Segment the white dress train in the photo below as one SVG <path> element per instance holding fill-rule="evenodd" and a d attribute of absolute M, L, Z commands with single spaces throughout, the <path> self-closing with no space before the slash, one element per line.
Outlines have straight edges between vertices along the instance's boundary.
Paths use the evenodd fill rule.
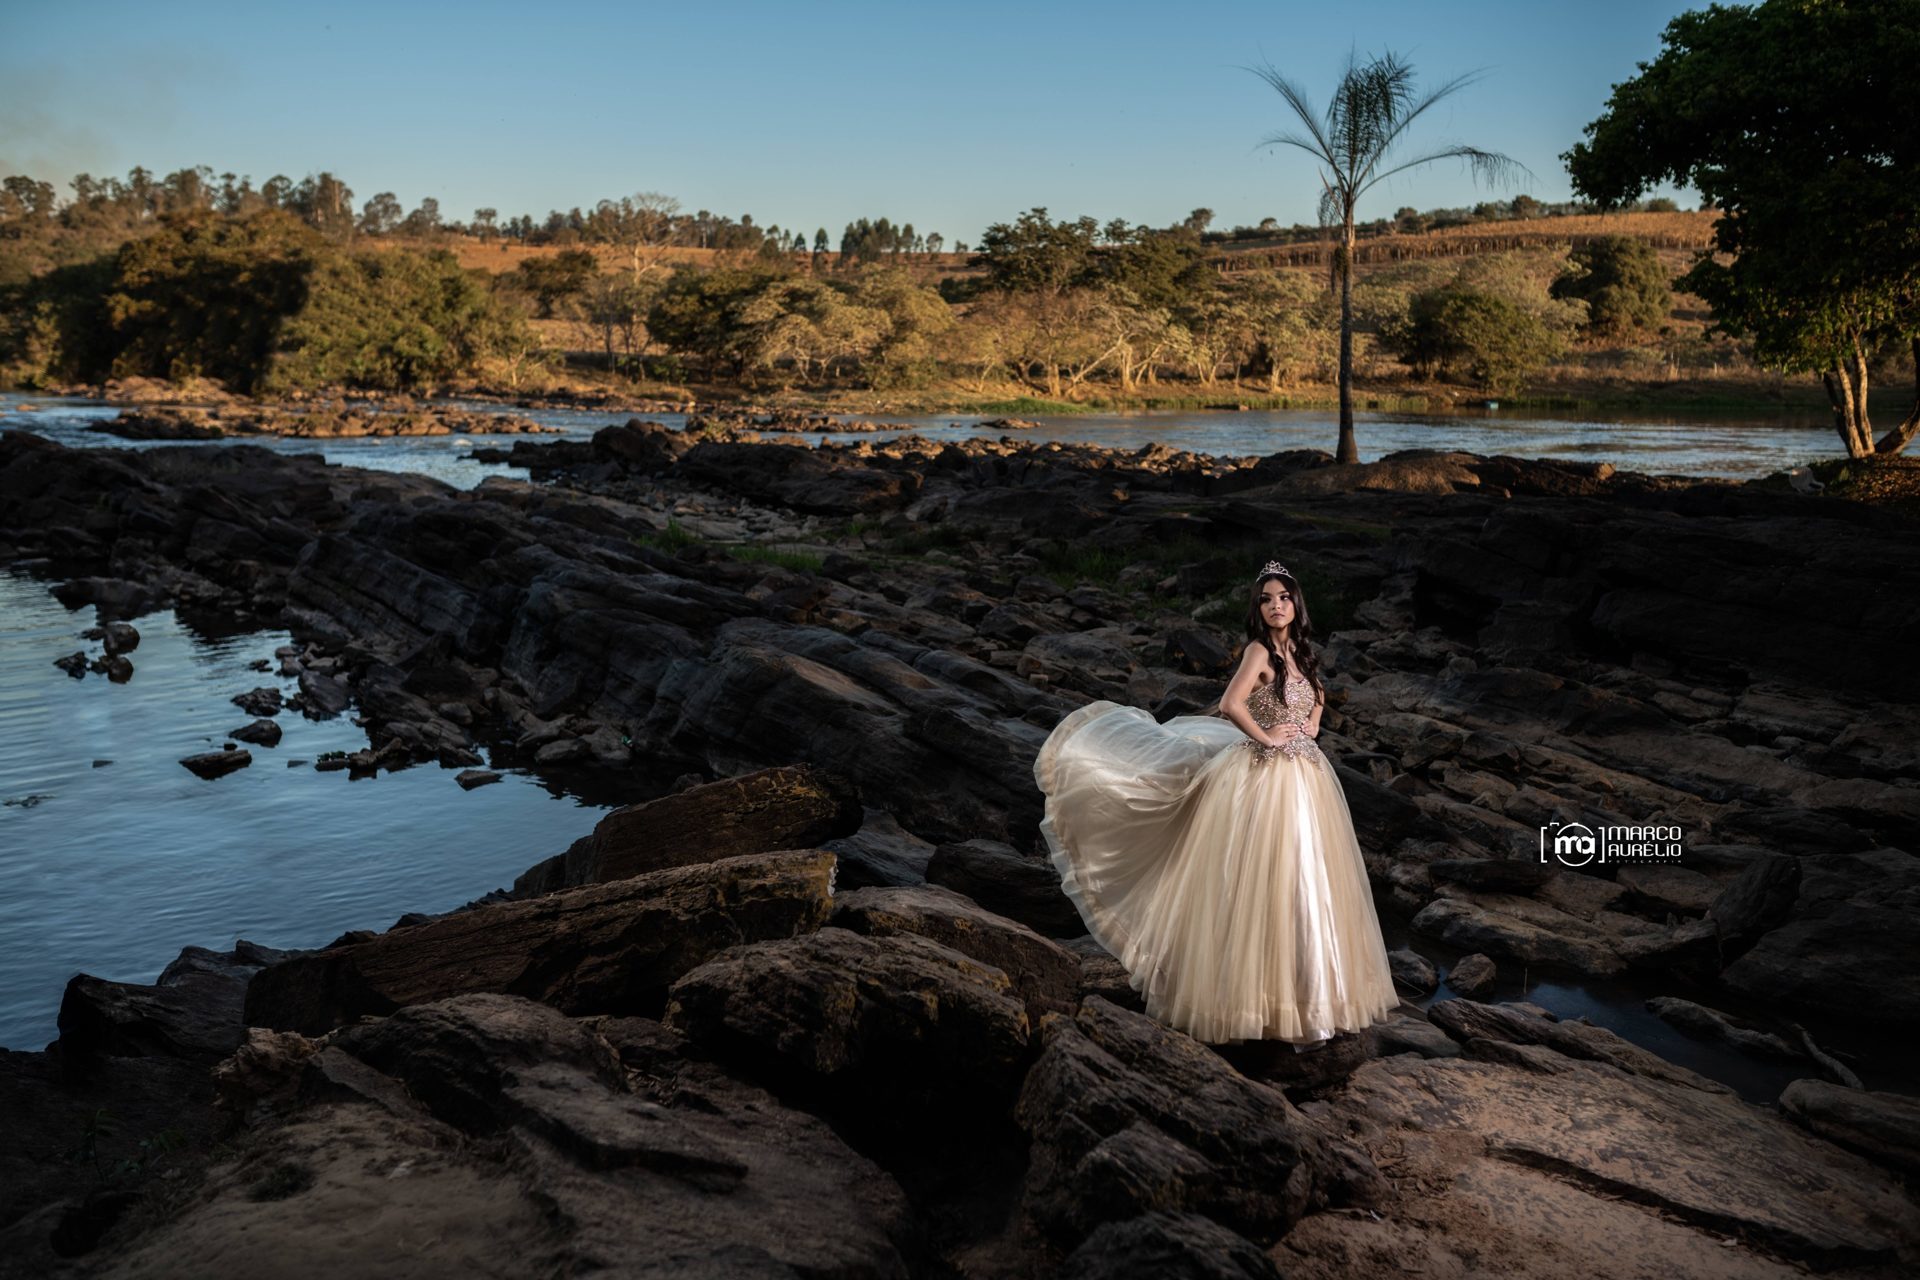
<path fill-rule="evenodd" d="M 1063 717 L 1038 753 L 1034 776 L 1046 799 L 1041 829 L 1054 866 L 1092 935 L 1121 961 L 1150 1016 L 1208 1043 L 1280 1038 L 1301 1047 L 1380 1021 L 1399 1003 L 1346 799 L 1331 764 L 1309 739 L 1290 750 L 1262 747 L 1223 717 L 1177 716 L 1160 725 L 1144 709 L 1098 700 Z M 1282 700 L 1269 684 L 1256 687 L 1247 702 L 1257 722 L 1268 728 L 1285 718 L 1304 725 L 1312 709 L 1313 691 L 1307 680 L 1288 678 Z"/>

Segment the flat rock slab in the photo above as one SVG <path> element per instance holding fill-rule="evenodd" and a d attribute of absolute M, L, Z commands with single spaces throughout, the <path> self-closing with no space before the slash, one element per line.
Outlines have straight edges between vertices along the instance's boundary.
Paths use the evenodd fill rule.
<path fill-rule="evenodd" d="M 644 1018 L 575 1020 L 539 1003 L 511 996 L 476 994 L 415 1006 L 344 1031 L 322 1046 L 285 1033 L 255 1033 L 291 1042 L 278 1067 L 258 1056 L 234 1100 L 259 1126 L 233 1140 L 234 1157 L 214 1167 L 191 1206 L 106 1266 L 115 1275 L 195 1276 L 220 1273 L 231 1256 L 259 1275 L 347 1275 L 381 1277 L 550 1275 L 908 1277 L 923 1233 L 894 1178 L 846 1145 L 825 1122 L 681 1056 L 685 1044 Z M 247 1096 L 278 1099 L 281 1119 L 261 1119 Z M 645 1070 L 622 1064 L 631 1045 Z M 295 1088 L 283 1088 L 275 1073 L 295 1076 Z M 701 1079 L 693 1091 L 672 1082 Z"/>
<path fill-rule="evenodd" d="M 1477 1054 L 1493 1042 L 1474 1040 L 1464 1058 L 1426 1059 L 1403 1055 L 1367 1063 L 1332 1100 L 1334 1120 L 1352 1124 L 1396 1188 L 1377 1228 L 1352 1220 L 1307 1225 L 1287 1238 L 1288 1256 L 1317 1261 L 1287 1274 L 1332 1275 L 1331 1262 L 1366 1271 L 1390 1258 L 1455 1257 L 1506 1274 L 1493 1259 L 1522 1258 L 1510 1270 L 1523 1275 L 1594 1274 L 1594 1258 L 1605 1255 L 1607 1275 L 1776 1275 L 1854 1266 L 1888 1276 L 1920 1259 L 1920 1231 L 1911 1202 L 1891 1174 L 1741 1099 L 1574 1059 L 1538 1045 L 1503 1045 L 1499 1062 Z M 1722 1248 L 1729 1238 L 1746 1248 Z"/>
<path fill-rule="evenodd" d="M 245 1016 L 248 1024 L 317 1035 L 356 1019 L 469 992 L 500 992 L 542 1000 L 572 1014 L 656 1012 L 670 983 L 730 945 L 809 932 L 823 924 L 832 906 L 833 854 L 807 850 L 750 855 L 456 913 L 428 923 L 392 930 L 371 940 L 300 956 L 264 970 L 248 987 Z"/>

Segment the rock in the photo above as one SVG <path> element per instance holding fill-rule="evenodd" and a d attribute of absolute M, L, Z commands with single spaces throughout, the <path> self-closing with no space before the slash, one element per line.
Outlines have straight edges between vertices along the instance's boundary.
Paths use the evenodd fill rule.
<path fill-rule="evenodd" d="M 1064 1280 L 1280 1280 L 1282 1273 L 1261 1248 L 1208 1218 L 1190 1213 L 1150 1212 L 1122 1222 L 1109 1222 L 1094 1230 L 1066 1260 L 1058 1274 Z"/>
<path fill-rule="evenodd" d="M 1071 1012 L 1078 1006 L 1081 981 L 1080 958 L 1024 925 L 989 912 L 962 895 L 934 884 L 909 887 L 871 888 L 838 894 L 829 924 L 874 937 L 910 934 L 931 939 L 1004 972 L 1026 1004 L 1030 1023 L 1049 1011 Z"/>
<path fill-rule="evenodd" d="M 236 1136 L 230 1157 L 214 1166 L 192 1200 L 117 1262 L 133 1273 L 207 1274 L 234 1265 L 269 1273 L 294 1249 L 303 1271 L 349 1276 L 393 1273 L 393 1232 L 422 1232 L 430 1271 L 445 1263 L 464 1274 L 518 1274 L 531 1257 L 565 1272 L 679 1272 L 718 1275 L 905 1276 L 919 1231 L 904 1195 L 888 1175 L 840 1141 L 826 1124 L 741 1084 L 695 1098 L 630 1085 L 610 1039 L 535 1003 L 501 997 L 469 996 L 412 1009 L 350 1031 L 306 1061 L 298 1109 L 284 1119 Z M 626 1040 L 639 1019 L 603 1023 L 608 1035 Z M 670 1076 L 696 1065 L 668 1055 L 660 1064 Z M 830 1219 L 832 1231 L 801 1229 Z"/>
<path fill-rule="evenodd" d="M 465 993 L 489 991 L 541 999 L 570 1014 L 658 1010 L 672 981 L 729 945 L 811 931 L 824 922 L 831 908 L 832 855 L 817 850 L 732 857 L 521 901 L 482 906 L 360 942 L 294 958 L 261 972 L 247 990 L 246 1023 L 316 1036 L 354 1019 Z"/>
<path fill-rule="evenodd" d="M 72 654 L 54 660 L 52 664 L 66 672 L 71 678 L 78 679 L 84 678 L 88 668 L 88 660 L 84 651 L 77 651 Z"/>
<path fill-rule="evenodd" d="M 207 779 L 215 779 L 251 764 L 253 758 L 246 749 L 230 749 L 204 753 L 184 758 L 179 762 L 198 776 Z"/>
<path fill-rule="evenodd" d="M 1416 995 L 1425 995 L 1436 989 L 1439 981 L 1436 969 L 1431 961 L 1409 949 L 1396 949 L 1388 953 L 1390 970 L 1397 986 Z"/>
<path fill-rule="evenodd" d="M 1430 1021 L 1470 1049 L 1475 1041 L 1492 1041 L 1524 1046 L 1540 1046 L 1567 1057 L 1601 1062 L 1625 1072 L 1714 1094 L 1732 1094 L 1732 1089 L 1635 1046 L 1612 1032 L 1580 1020 L 1568 1022 L 1542 1018 L 1509 1005 L 1489 1005 L 1463 999 L 1439 1001 L 1426 1010 Z"/>
<path fill-rule="evenodd" d="M 101 627 L 103 646 L 109 654 L 120 654 L 134 651 L 138 647 L 140 640 L 139 632 L 129 623 L 122 621 L 108 621 Z"/>
<path fill-rule="evenodd" d="M 865 809 L 860 828 L 853 834 L 820 842 L 820 846 L 836 854 L 839 868 L 837 885 L 844 889 L 925 884 L 927 867 L 936 846 L 909 832 L 886 810 Z"/>
<path fill-rule="evenodd" d="M 1785 1115 L 1817 1134 L 1889 1168 L 1911 1175 L 1920 1173 L 1920 1101 L 1909 1095 L 1850 1088 L 1816 1079 L 1797 1079 L 1787 1086 L 1777 1104 Z"/>
<path fill-rule="evenodd" d="M 1210 632 L 1194 628 L 1180 628 L 1168 634 L 1165 646 L 1165 655 L 1168 663 L 1189 674 L 1200 675 L 1216 675 L 1224 672 L 1234 659 L 1230 648 Z"/>
<path fill-rule="evenodd" d="M 1418 1271 L 1430 1260 L 1473 1258 L 1460 1274 L 1506 1274 L 1541 1278 L 1593 1274 L 1595 1241 L 1605 1242 L 1607 1275 L 1786 1275 L 1778 1257 L 1818 1270 L 1855 1268 L 1892 1274 L 1904 1267 L 1919 1236 L 1910 1203 L 1887 1175 L 1856 1156 L 1797 1131 L 1783 1118 L 1738 1098 L 1562 1055 L 1540 1045 L 1508 1062 L 1475 1056 L 1472 1041 L 1463 1057 L 1428 1059 L 1402 1054 L 1366 1062 L 1330 1100 L 1329 1126 L 1357 1126 L 1371 1149 L 1390 1163 L 1395 1176 L 1375 1205 L 1383 1223 L 1319 1213 L 1302 1220 L 1285 1239 L 1290 1274 L 1337 1276 L 1393 1258 Z"/>
<path fill-rule="evenodd" d="M 1322 1181 L 1326 1142 L 1281 1093 L 1240 1075 L 1210 1049 L 1145 1017 L 1089 996 L 1075 1016 L 1049 1015 L 1039 1024 L 1040 1053 L 1020 1092 L 1014 1115 L 1033 1143 L 1026 1193 L 1027 1212 L 1060 1248 L 1074 1249 L 1102 1226 L 1157 1211 L 1199 1214 L 1263 1246 L 1279 1238 L 1327 1188 Z"/>
<path fill-rule="evenodd" d="M 1770 854 L 1754 859 L 1714 900 L 1708 909 L 1708 918 L 1715 924 L 1717 937 L 1729 941 L 1750 940 L 1782 923 L 1792 909 L 1799 892 L 1801 880 L 1801 860 L 1789 856 Z"/>
<path fill-rule="evenodd" d="M 1414 1053 L 1424 1057 L 1458 1057 L 1462 1051 L 1461 1045 L 1445 1032 L 1423 1018 L 1403 1015 L 1372 1025 L 1363 1033 L 1370 1043 L 1367 1057 L 1382 1057 L 1402 1053 Z"/>
<path fill-rule="evenodd" d="M 346 709 L 351 700 L 351 692 L 343 681 L 328 676 L 308 667 L 301 670 L 298 680 L 302 711 L 313 718 L 324 719 L 338 714 Z"/>
<path fill-rule="evenodd" d="M 927 881 L 959 892 L 992 912 L 1018 921 L 1046 937 L 1074 937 L 1086 932 L 1085 923 L 1062 889 L 1060 878 L 1049 862 L 1021 856 L 1009 846 L 990 840 L 977 839 L 939 846 L 927 866 Z"/>
<path fill-rule="evenodd" d="M 243 694 L 234 696 L 231 701 L 247 713 L 256 717 L 270 717 L 276 715 L 282 708 L 282 693 L 278 687 L 260 687 Z"/>
<path fill-rule="evenodd" d="M 582 762 L 591 758 L 593 754 L 591 745 L 581 738 L 561 738 L 540 746 L 535 753 L 534 760 L 536 765 L 544 767 Z"/>
<path fill-rule="evenodd" d="M 1721 1041 L 1741 1051 L 1758 1056 L 1779 1059 L 1795 1059 L 1804 1056 L 1798 1048 L 1775 1034 L 1744 1025 L 1725 1013 L 1677 997 L 1655 997 L 1645 1001 L 1645 1007 L 1663 1020 L 1694 1035 Z"/>
<path fill-rule="evenodd" d="M 501 781 L 502 775 L 493 771 L 476 768 L 468 768 L 456 775 L 456 780 L 463 790 L 470 790 Z"/>
<path fill-rule="evenodd" d="M 1888 977 L 1920 971 L 1920 931 L 1914 916 L 1920 908 L 1920 859 L 1900 850 L 1886 849 L 1860 854 L 1839 854 L 1801 860 L 1801 888 L 1784 923 L 1768 932 L 1722 972 L 1722 980 L 1734 990 L 1775 1007 L 1875 1024 L 1891 1035 L 1920 1030 L 1920 986 Z"/>
<path fill-rule="evenodd" d="M 1616 868 L 1616 881 L 1626 889 L 1632 900 L 1640 909 L 1656 915 L 1672 912 L 1681 914 L 1702 915 L 1711 907 L 1722 891 L 1718 883 L 1697 871 L 1678 866 L 1624 863 Z"/>
<path fill-rule="evenodd" d="M 1616 943 L 1623 933 L 1606 922 L 1590 923 L 1542 903 L 1509 894 L 1464 894 L 1433 899 L 1412 918 L 1411 929 L 1463 950 L 1480 950 L 1534 964 L 1554 965 L 1599 977 L 1616 973 L 1627 967 Z M 1637 932 L 1653 931 L 1657 926 L 1627 918 Z"/>
<path fill-rule="evenodd" d="M 907 934 L 868 937 L 835 926 L 799 937 L 733 949 L 686 973 L 673 986 L 663 1022 L 719 1057 L 782 1077 L 797 1076 L 825 1094 L 827 1106 L 846 1120 L 895 1129 L 967 1125 L 1003 1112 L 1024 1070 L 1029 1029 L 1026 1011 L 1006 973 L 929 939 Z"/>
<path fill-rule="evenodd" d="M 1434 882 L 1457 884 L 1467 888 L 1504 893 L 1529 893 L 1538 889 L 1548 881 L 1557 878 L 1554 872 L 1536 861 L 1442 858 L 1429 863 L 1429 875 Z"/>
<path fill-rule="evenodd" d="M 150 985 L 112 982 L 81 973 L 68 982 L 59 1011 L 59 1051 L 65 1060 L 75 1063 L 95 1057 L 166 1057 L 213 1063 L 233 1052 L 243 1040 L 242 1005 L 248 980 L 265 966 L 284 958 L 286 954 L 242 941 L 228 954 L 189 947 Z"/>
<path fill-rule="evenodd" d="M 1476 953 L 1462 958 L 1453 965 L 1447 976 L 1448 985 L 1461 995 L 1469 997 L 1476 997 L 1491 987 L 1496 979 L 1496 969 L 1492 960 L 1483 954 Z"/>
<path fill-rule="evenodd" d="M 849 835 L 859 828 L 862 814 L 856 789 L 848 779 L 831 771 L 802 765 L 763 770 L 698 786 L 659 799 L 614 810 L 561 855 L 535 866 L 515 882 L 515 894 L 523 897 L 565 887 L 609 882 L 653 871 L 744 854 L 817 846 L 826 840 Z"/>
<path fill-rule="evenodd" d="M 114 578 L 78 578 L 62 582 L 53 588 L 53 593 L 68 609 L 76 609 L 89 604 L 93 605 L 102 620 L 135 618 L 153 612 L 162 607 L 159 593 L 140 583 Z"/>
<path fill-rule="evenodd" d="M 134 671 L 133 664 L 125 656 L 113 655 L 103 655 L 89 663 L 89 669 L 100 674 L 105 674 L 112 683 L 126 683 L 131 679 Z"/>
<path fill-rule="evenodd" d="M 1132 977 L 1118 959 L 1110 954 L 1090 933 L 1061 944 L 1078 958 L 1082 995 L 1096 995 L 1122 1008 L 1135 1012 L 1144 1012 L 1144 997 L 1132 984 Z"/>
<path fill-rule="evenodd" d="M 277 721 L 265 718 L 259 718 L 242 727 L 229 731 L 228 736 L 237 740 L 267 747 L 277 746 L 282 737 L 283 731 Z"/>

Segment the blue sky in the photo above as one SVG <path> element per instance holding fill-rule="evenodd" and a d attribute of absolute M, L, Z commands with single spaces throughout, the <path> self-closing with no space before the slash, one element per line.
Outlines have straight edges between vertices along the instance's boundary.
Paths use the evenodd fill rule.
<path fill-rule="evenodd" d="M 1478 190 L 1458 165 L 1443 162 L 1377 190 L 1362 216 L 1469 203 L 1524 191 L 1548 202 L 1571 196 L 1560 156 L 1604 105 L 1610 86 L 1656 55 L 1665 22 L 1691 5 L 1648 0 L 1221 4 L 875 3 L 736 0 L 716 6 L 599 3 L 326 4 L 0 0 L 0 173 L 27 172 L 64 186 L 73 173 L 122 174 L 137 163 L 157 172 L 199 163 L 264 179 L 333 170 L 363 199 L 390 189 L 410 208 L 426 195 L 460 219 L 479 206 L 535 214 L 637 191 L 662 191 L 695 208 L 806 230 L 882 215 L 963 241 L 1029 207 L 1163 225 L 1210 206 L 1217 224 L 1313 221 L 1318 185 L 1310 161 L 1255 145 L 1288 122 L 1278 96 L 1241 67 L 1269 60 L 1323 105 L 1349 51 L 1403 53 L 1427 85 L 1479 67 L 1485 77 L 1427 115 L 1418 143 L 1466 142 L 1509 153 L 1535 175 L 1506 190 Z"/>

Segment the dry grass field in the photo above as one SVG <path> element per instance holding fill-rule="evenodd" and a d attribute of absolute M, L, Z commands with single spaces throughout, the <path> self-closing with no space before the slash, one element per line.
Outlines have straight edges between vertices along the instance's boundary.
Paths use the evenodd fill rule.
<path fill-rule="evenodd" d="M 1525 248 L 1568 247 L 1608 236 L 1627 236 L 1646 241 L 1658 249 L 1691 253 L 1711 246 L 1716 212 L 1599 214 L 1491 222 L 1414 234 L 1368 237 L 1357 242 L 1355 266 L 1431 258 L 1460 257 Z M 1248 241 L 1223 248 L 1220 256 L 1224 271 L 1327 265 L 1334 243 L 1330 240 L 1285 244 Z"/>
<path fill-rule="evenodd" d="M 1652 243 L 1678 271 L 1684 269 L 1693 252 L 1711 246 L 1715 211 L 1586 215 L 1484 223 L 1417 234 L 1377 236 L 1359 242 L 1355 264 L 1363 269 L 1371 265 L 1434 258 L 1463 257 L 1527 248 L 1567 247 L 1605 236 L 1626 235 Z M 453 237 L 446 242 L 463 267 L 483 269 L 496 274 L 514 271 L 521 262 L 581 247 L 593 253 L 605 269 L 624 268 L 627 260 L 620 251 L 608 245 L 527 245 L 501 238 Z M 1287 244 L 1265 241 L 1248 241 L 1217 247 L 1214 252 L 1222 271 L 1326 266 L 1333 246 L 1330 240 Z M 936 276 L 971 274 L 968 254 L 913 255 L 908 265 Z M 752 255 L 676 246 L 659 252 L 657 261 L 710 266 L 723 259 L 743 260 Z M 802 267 L 811 263 L 811 254 L 794 254 L 793 261 Z M 837 254 L 829 253 L 828 262 L 837 262 Z"/>

